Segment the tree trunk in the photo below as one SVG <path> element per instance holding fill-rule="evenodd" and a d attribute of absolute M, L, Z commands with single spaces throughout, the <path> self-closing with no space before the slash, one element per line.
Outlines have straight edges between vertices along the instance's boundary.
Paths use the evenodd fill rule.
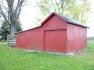
<path fill-rule="evenodd" d="M 10 25 L 10 34 L 13 35 L 16 33 L 16 25 L 17 24 L 13 23 L 11 24 Z"/>

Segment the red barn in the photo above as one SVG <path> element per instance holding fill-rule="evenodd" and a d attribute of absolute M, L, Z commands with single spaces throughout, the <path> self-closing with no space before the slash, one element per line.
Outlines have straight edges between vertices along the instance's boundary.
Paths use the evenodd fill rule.
<path fill-rule="evenodd" d="M 87 26 L 83 25 L 79 22 L 75 20 L 68 17 L 67 17 L 60 15 L 57 14 L 53 12 L 53 13 L 48 16 L 42 23 L 41 26 L 31 29 L 27 30 L 22 32 L 16 33 L 16 44 L 17 48 L 30 49 L 44 51 L 54 51 L 66 53 L 69 52 L 75 52 L 75 51 L 83 49 L 87 47 Z"/>

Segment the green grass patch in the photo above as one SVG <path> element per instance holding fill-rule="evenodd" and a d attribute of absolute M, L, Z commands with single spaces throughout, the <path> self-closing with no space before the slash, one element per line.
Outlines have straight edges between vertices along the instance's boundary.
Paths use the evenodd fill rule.
<path fill-rule="evenodd" d="M 3 42 L 0 42 L 0 70 L 94 70 L 94 41 L 88 41 L 88 45 L 87 49 L 86 49 L 83 51 L 77 53 L 73 56 L 64 56 L 47 53 L 41 52 L 27 52 L 23 50 L 20 50 L 16 48 L 8 47 L 7 43 Z"/>

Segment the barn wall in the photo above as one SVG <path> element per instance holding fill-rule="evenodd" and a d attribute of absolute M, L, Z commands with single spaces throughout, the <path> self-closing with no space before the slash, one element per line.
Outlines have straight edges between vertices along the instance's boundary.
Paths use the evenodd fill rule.
<path fill-rule="evenodd" d="M 76 51 L 79 50 L 86 48 L 87 44 L 87 29 L 83 27 L 78 26 L 70 24 L 67 24 L 67 40 L 68 38 L 67 45 L 67 51 L 70 52 Z"/>
<path fill-rule="evenodd" d="M 42 51 L 43 49 L 43 31 L 39 30 L 30 30 L 28 31 L 16 34 L 16 46 L 19 48 L 30 49 L 34 49 L 37 50 L 35 49 Z"/>
<path fill-rule="evenodd" d="M 26 44 L 25 42 L 26 45 L 27 50 L 28 49 L 32 49 L 43 50 L 43 31 L 37 30 L 29 30 L 31 31 L 27 31 L 26 34 Z"/>
<path fill-rule="evenodd" d="M 59 17 L 55 15 L 54 15 L 50 17 L 44 24 L 41 28 L 43 28 L 45 30 L 58 29 L 66 29 L 67 25 L 68 24 L 64 21 L 62 21 L 64 20 Z"/>
<path fill-rule="evenodd" d="M 67 30 L 67 24 L 64 20 L 59 17 L 58 17 L 55 15 L 53 15 L 53 16 L 49 18 L 49 20 L 45 22 L 45 23 L 42 27 L 44 31 L 44 51 L 55 51 L 62 52 L 66 52 L 66 43 L 67 37 L 67 33 L 66 28 Z"/>
<path fill-rule="evenodd" d="M 26 33 L 18 33 L 20 34 L 16 34 L 16 45 L 19 49 L 19 46 L 21 48 L 25 48 L 25 44 L 24 46 L 25 40 L 25 35 L 24 34 Z"/>
<path fill-rule="evenodd" d="M 45 43 L 44 45 L 45 41 L 44 38 L 45 40 L 45 31 L 50 30 L 57 30 L 55 31 L 60 30 L 66 30 L 67 24 L 65 21 L 61 21 L 64 20 L 59 17 L 55 15 L 52 16 L 42 25 L 44 26 L 41 26 L 41 27 L 29 30 L 16 34 L 16 41 L 17 41 L 16 45 L 18 48 L 31 49 L 35 49 L 43 51 L 45 50 Z M 62 45 L 62 51 L 64 51 L 65 53 L 66 48 L 65 50 L 66 45 Z M 65 43 L 66 42 L 66 38 L 64 38 L 62 43 Z M 64 35 L 64 33 L 60 33 L 62 34 L 61 36 L 63 37 L 64 36 L 62 35 L 66 36 L 66 34 Z M 59 39 L 57 38 L 59 37 L 61 37 L 57 35 L 58 36 L 53 38 Z M 61 48 L 59 48 L 60 50 L 61 52 Z"/>

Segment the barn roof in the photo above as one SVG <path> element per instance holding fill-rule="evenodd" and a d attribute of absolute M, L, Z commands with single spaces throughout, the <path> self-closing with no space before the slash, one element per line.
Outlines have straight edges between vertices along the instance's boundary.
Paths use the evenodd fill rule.
<path fill-rule="evenodd" d="M 87 28 L 89 27 L 76 20 L 69 17 L 64 16 L 62 15 L 58 15 L 58 14 L 54 12 L 52 13 L 47 17 L 49 18 L 47 18 L 43 21 L 41 25 L 46 24 L 44 22 L 48 20 L 52 15 L 55 15 L 63 19 L 67 22 L 71 24 L 77 25 L 83 27 Z"/>
<path fill-rule="evenodd" d="M 83 26 L 83 27 L 87 27 L 87 28 L 89 27 L 76 20 L 69 17 L 63 16 L 62 17 L 66 20 L 68 21 L 66 22 L 72 23 L 76 25 Z"/>

